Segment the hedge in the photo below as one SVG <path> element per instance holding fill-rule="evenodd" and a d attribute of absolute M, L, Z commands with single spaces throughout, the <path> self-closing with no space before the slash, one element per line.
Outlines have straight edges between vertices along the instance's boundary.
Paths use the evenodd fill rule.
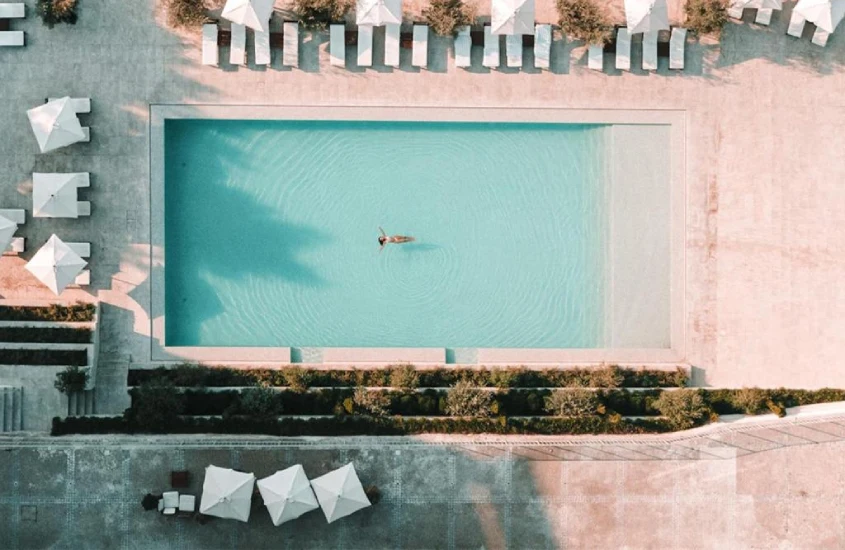
<path fill-rule="evenodd" d="M 0 364 L 7 365 L 30 365 L 63 366 L 87 366 L 87 351 L 83 350 L 61 350 L 5 349 L 0 351 Z"/>
<path fill-rule="evenodd" d="M 328 388 L 304 393 L 283 390 L 276 393 L 284 415 L 320 415 L 349 414 L 354 390 Z M 448 416 L 445 405 L 447 390 L 426 389 L 420 392 L 409 393 L 387 390 L 390 402 L 388 413 L 392 415 L 411 416 Z M 617 413 L 624 416 L 656 416 L 660 413 L 651 406 L 662 390 L 649 390 L 633 392 L 625 390 L 597 390 L 596 395 L 609 413 Z M 498 392 L 494 395 L 493 414 L 512 416 L 545 416 L 549 414 L 544 410 L 545 398 L 553 391 L 548 389 L 530 390 L 515 389 L 504 392 Z M 182 414 L 203 416 L 209 415 L 237 414 L 240 392 L 236 390 L 213 391 L 187 390 L 184 394 L 186 403 Z M 130 391 L 134 401 L 136 389 Z"/>
<path fill-rule="evenodd" d="M 168 433 L 179 434 L 213 433 L 220 434 L 260 434 L 278 436 L 408 435 L 430 433 L 482 434 L 486 433 L 506 435 L 525 434 L 556 435 L 593 434 L 629 434 L 662 433 L 672 430 L 663 419 L 637 420 L 622 419 L 615 422 L 598 417 L 580 418 L 511 418 L 502 417 L 480 419 L 468 418 L 444 418 L 440 419 L 392 417 L 378 418 L 362 416 L 340 416 L 336 417 L 305 419 L 291 418 L 259 420 L 242 417 L 216 418 L 201 418 L 179 417 L 169 424 Z M 133 433 L 124 417 L 54 417 L 51 435 L 118 433 Z"/>
<path fill-rule="evenodd" d="M 54 304 L 49 306 L 0 306 L 0 321 L 73 322 L 93 322 L 96 309 L 96 305 L 91 303 L 78 303 L 68 306 Z"/>
<path fill-rule="evenodd" d="M 91 330 L 87 328 L 53 328 L 31 327 L 0 327 L 0 342 L 43 343 L 91 343 Z"/>
<path fill-rule="evenodd" d="M 688 380 L 687 373 L 680 368 L 674 371 L 646 369 L 618 368 L 613 366 L 600 368 L 530 370 L 518 367 L 495 369 L 440 368 L 416 370 L 419 377 L 419 387 L 450 387 L 460 380 L 467 380 L 480 387 L 536 388 L 541 387 L 675 387 L 684 386 Z M 239 369 L 182 364 L 173 368 L 139 369 L 129 371 L 128 384 L 135 387 L 147 380 L 163 377 L 182 387 L 227 387 L 268 385 L 273 386 L 288 386 L 285 369 Z M 310 387 L 351 387 L 356 386 L 389 387 L 391 370 L 405 365 L 396 365 L 391 368 L 363 370 L 319 370 L 299 369 L 307 375 Z"/>

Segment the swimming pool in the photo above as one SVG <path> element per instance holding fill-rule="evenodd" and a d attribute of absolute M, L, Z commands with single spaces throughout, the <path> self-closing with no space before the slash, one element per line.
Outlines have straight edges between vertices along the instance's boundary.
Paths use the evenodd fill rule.
<path fill-rule="evenodd" d="M 605 345 L 607 233 L 607 125 L 557 124 L 206 120 L 168 120 L 165 129 L 165 288 L 166 342 L 168 346 L 237 346 L 595 348 Z M 416 242 L 378 249 L 378 226 L 388 232 L 415 236 Z"/>

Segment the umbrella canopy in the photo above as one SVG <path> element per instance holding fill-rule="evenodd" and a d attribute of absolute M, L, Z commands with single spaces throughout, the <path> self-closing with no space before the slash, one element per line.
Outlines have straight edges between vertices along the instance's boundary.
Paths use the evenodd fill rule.
<path fill-rule="evenodd" d="M 247 522 L 250 514 L 251 502 L 255 481 L 255 475 L 240 472 L 230 469 L 209 465 L 206 470 L 200 507 L 200 513 L 227 519 L 235 519 L 240 521 Z"/>
<path fill-rule="evenodd" d="M 402 4 L 401 0 L 357 0 L 356 7 L 356 25 L 363 25 L 382 26 L 388 24 L 402 24 Z"/>
<path fill-rule="evenodd" d="M 351 463 L 311 481 L 314 492 L 328 522 L 332 522 L 371 505 L 366 495 L 352 463 Z"/>
<path fill-rule="evenodd" d="M 828 33 L 832 33 L 845 15 L 845 0 L 799 0 L 793 11 L 800 14 L 807 20 Z"/>
<path fill-rule="evenodd" d="M 494 34 L 505 35 L 533 35 L 535 22 L 535 9 L 534 0 L 492 0 L 491 13 L 491 31 Z"/>
<path fill-rule="evenodd" d="M 57 295 L 61 294 L 65 287 L 73 282 L 86 265 L 86 262 L 54 234 L 39 250 L 26 265 L 26 269 L 29 271 Z"/>
<path fill-rule="evenodd" d="M 309 481 L 301 465 L 295 465 L 284 470 L 278 471 L 269 477 L 258 480 L 257 485 L 275 526 L 297 518 L 309 511 L 319 508 L 319 505 L 315 497 Z"/>
<path fill-rule="evenodd" d="M 258 31 L 269 32 L 269 22 L 273 12 L 274 0 L 227 0 L 221 15 L 225 18 L 235 23 L 244 25 Z"/>
<path fill-rule="evenodd" d="M 670 29 L 668 17 L 668 8 L 666 0 L 625 0 L 625 10 L 628 29 L 631 34 L 642 33 L 652 31 L 666 30 Z"/>
<path fill-rule="evenodd" d="M 0 216 L 0 255 L 9 248 L 13 237 L 18 227 L 16 223 L 1 215 Z"/>
<path fill-rule="evenodd" d="M 78 217 L 77 200 L 77 192 L 79 181 L 83 178 L 83 174 L 41 173 L 34 173 L 33 178 L 33 217 L 67 217 L 74 218 Z"/>
<path fill-rule="evenodd" d="M 28 117 L 42 153 L 46 152 L 84 140 L 85 136 L 75 111 L 71 106 L 69 97 L 63 97 L 27 111 Z"/>

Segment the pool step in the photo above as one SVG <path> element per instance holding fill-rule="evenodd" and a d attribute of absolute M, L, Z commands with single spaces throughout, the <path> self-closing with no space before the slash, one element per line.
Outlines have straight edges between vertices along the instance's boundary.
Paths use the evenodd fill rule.
<path fill-rule="evenodd" d="M 0 432 L 22 431 L 22 399 L 23 393 L 21 387 L 5 386 L 0 386 Z"/>

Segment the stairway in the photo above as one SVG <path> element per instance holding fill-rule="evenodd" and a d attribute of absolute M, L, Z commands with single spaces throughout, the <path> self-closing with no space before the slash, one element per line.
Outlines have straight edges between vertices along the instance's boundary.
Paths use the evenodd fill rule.
<path fill-rule="evenodd" d="M 22 430 L 22 402 L 23 392 L 21 387 L 5 386 L 0 386 L 0 432 L 13 432 Z"/>
<path fill-rule="evenodd" d="M 96 408 L 95 389 L 78 392 L 74 392 L 68 395 L 68 405 L 67 416 L 86 416 L 96 414 Z"/>

